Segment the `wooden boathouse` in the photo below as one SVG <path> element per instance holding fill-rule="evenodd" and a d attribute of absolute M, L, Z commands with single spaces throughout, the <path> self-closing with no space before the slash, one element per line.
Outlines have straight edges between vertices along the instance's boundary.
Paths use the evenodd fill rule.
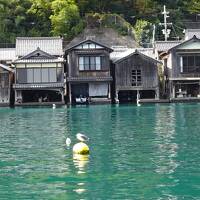
<path fill-rule="evenodd" d="M 16 55 L 17 59 L 13 63 L 15 66 L 15 83 L 13 87 L 15 92 L 15 106 L 24 105 L 43 105 L 60 104 L 64 104 L 64 63 L 62 43 L 63 42 L 61 37 L 18 37 L 16 40 Z"/>
<path fill-rule="evenodd" d="M 111 85 L 112 79 L 110 71 L 110 54 L 112 51 L 112 49 L 101 43 L 88 39 L 89 40 L 84 40 L 72 46 L 69 46 L 65 51 L 65 55 L 67 62 L 67 73 L 68 95 L 70 104 L 76 103 L 80 103 L 80 98 L 86 103 L 111 102 Z"/>
<path fill-rule="evenodd" d="M 147 99 L 152 102 L 159 99 L 160 94 L 159 87 L 159 83 L 158 64 L 162 64 L 160 62 L 148 54 L 150 51 L 153 55 L 153 49 L 129 49 L 123 52 L 113 52 L 111 55 L 113 63 L 112 72 L 113 70 L 114 84 L 114 96 L 115 102 L 136 102 L 137 99 L 144 100 L 142 99 Z"/>
<path fill-rule="evenodd" d="M 178 101 L 200 101 L 200 39 L 198 38 L 194 35 L 191 39 L 185 41 L 169 50 L 169 57 L 170 61 L 168 66 L 170 73 L 169 77 L 170 85 L 170 97 L 171 101 L 175 102 Z"/>

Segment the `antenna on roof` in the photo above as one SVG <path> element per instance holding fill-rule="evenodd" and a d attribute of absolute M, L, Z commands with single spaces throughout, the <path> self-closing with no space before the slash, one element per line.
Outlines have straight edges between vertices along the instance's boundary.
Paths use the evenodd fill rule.
<path fill-rule="evenodd" d="M 164 11 L 162 13 L 164 16 L 164 23 L 160 23 L 158 24 L 164 26 L 164 30 L 163 28 L 162 31 L 165 37 L 165 41 L 167 41 L 168 36 L 169 37 L 171 30 L 172 29 L 167 29 L 168 24 L 169 25 L 172 25 L 172 23 L 167 23 L 167 19 L 169 16 L 168 17 L 169 12 L 166 11 L 166 7 L 164 4 Z"/>

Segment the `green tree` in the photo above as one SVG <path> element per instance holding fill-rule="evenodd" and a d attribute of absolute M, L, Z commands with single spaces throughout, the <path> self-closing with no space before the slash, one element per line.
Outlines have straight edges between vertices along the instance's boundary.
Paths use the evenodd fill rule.
<path fill-rule="evenodd" d="M 200 1 L 198 0 L 190 0 L 192 1 L 188 2 L 188 11 L 191 13 L 199 14 L 200 12 Z"/>
<path fill-rule="evenodd" d="M 137 20 L 137 21 L 134 27 L 135 33 L 135 37 L 137 42 L 142 45 L 145 43 L 150 43 L 150 39 L 152 36 L 152 24 L 149 22 L 145 20 Z"/>
<path fill-rule="evenodd" d="M 51 22 L 52 26 L 52 31 L 53 35 L 63 35 L 66 37 L 65 38 L 69 39 L 71 38 L 82 30 L 83 24 L 80 17 L 79 12 L 78 6 L 75 4 L 74 0 L 54 0 L 51 5 L 52 13 L 52 14 L 50 17 Z"/>
<path fill-rule="evenodd" d="M 33 26 L 31 30 L 29 30 L 29 34 L 33 36 L 50 36 L 51 30 L 51 24 L 50 17 L 52 13 L 51 7 L 52 1 L 53 0 L 28 0 L 31 2 L 31 6 L 27 11 L 27 12 L 31 17 Z"/>
<path fill-rule="evenodd" d="M 0 3 L 0 24 L 1 32 L 0 37 L 2 41 L 6 42 L 10 42 L 14 43 L 15 41 L 15 37 L 18 36 L 26 36 L 27 33 L 30 28 L 31 25 L 29 19 L 30 21 L 28 14 L 26 13 L 27 9 L 30 7 L 30 2 L 26 0 L 13 0 L 9 1 L 5 0 L 1 0 Z"/>

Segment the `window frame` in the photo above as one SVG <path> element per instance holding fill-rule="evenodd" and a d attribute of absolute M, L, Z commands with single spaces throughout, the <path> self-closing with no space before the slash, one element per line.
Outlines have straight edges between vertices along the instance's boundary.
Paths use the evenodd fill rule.
<path fill-rule="evenodd" d="M 63 80 L 62 73 L 63 75 L 63 68 L 61 67 L 40 67 L 38 68 L 30 67 L 28 68 L 17 68 L 16 72 L 17 76 L 16 76 L 17 78 L 16 83 L 23 84 L 36 84 L 49 83 L 53 83 L 62 82 Z M 19 80 L 19 73 L 21 69 L 23 69 L 25 74 L 26 74 L 26 78 L 25 76 L 23 81 Z M 46 72 L 46 73 L 48 77 L 46 80 L 48 79 L 48 81 L 43 81 L 43 77 L 44 78 L 42 69 L 47 69 Z M 50 81 L 53 80 L 50 76 L 51 76 L 51 69 L 55 69 L 56 78 L 55 76 L 54 79 L 56 81 Z M 40 81 L 35 78 L 35 70 L 40 70 Z M 32 72 L 32 82 L 28 80 L 28 70 L 31 70 Z M 29 76 L 31 75 L 30 73 Z"/>
<path fill-rule="evenodd" d="M 180 73 L 183 74 L 198 73 L 200 73 L 200 59 L 200 54 L 194 54 L 192 55 L 182 55 L 180 58 Z M 197 61 L 197 57 L 199 60 L 199 61 Z"/>
<path fill-rule="evenodd" d="M 103 68 L 103 57 L 105 56 L 99 55 L 79 55 L 78 58 L 78 68 L 80 72 L 89 71 L 105 71 L 101 68 Z M 89 62 L 86 63 L 85 61 L 87 58 Z M 82 61 L 80 65 L 80 60 L 82 60 Z"/>
<path fill-rule="evenodd" d="M 142 70 L 140 69 L 132 69 L 131 72 L 131 86 L 135 87 L 139 87 L 142 86 Z"/>

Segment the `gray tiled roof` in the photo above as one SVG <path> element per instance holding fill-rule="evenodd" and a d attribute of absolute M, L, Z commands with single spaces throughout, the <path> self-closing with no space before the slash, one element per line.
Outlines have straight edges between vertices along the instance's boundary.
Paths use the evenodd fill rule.
<path fill-rule="evenodd" d="M 200 29 L 186 29 L 185 34 L 185 40 L 191 39 L 194 35 L 198 38 L 200 38 Z"/>
<path fill-rule="evenodd" d="M 156 61 L 155 55 L 153 49 L 154 48 L 120 48 L 114 47 L 114 53 L 113 51 L 110 55 L 110 57 L 113 62 L 115 62 L 132 54 L 138 52 L 152 59 L 155 59 Z"/>
<path fill-rule="evenodd" d="M 0 60 L 5 61 L 11 61 L 15 60 L 16 56 L 15 55 L 15 48 L 0 48 Z"/>
<path fill-rule="evenodd" d="M 17 57 L 22 56 L 24 56 L 34 51 L 39 47 L 41 50 L 46 52 L 52 55 L 56 55 L 59 56 L 63 55 L 63 50 L 62 46 L 63 40 L 61 37 L 17 37 L 16 40 L 16 55 Z"/>
<path fill-rule="evenodd" d="M 13 72 L 14 72 L 14 70 L 8 66 L 6 65 L 0 64 L 0 67 L 8 71 Z"/>
<path fill-rule="evenodd" d="M 156 41 L 155 45 L 155 49 L 159 52 L 167 51 L 172 48 L 182 43 L 184 41 Z"/>

